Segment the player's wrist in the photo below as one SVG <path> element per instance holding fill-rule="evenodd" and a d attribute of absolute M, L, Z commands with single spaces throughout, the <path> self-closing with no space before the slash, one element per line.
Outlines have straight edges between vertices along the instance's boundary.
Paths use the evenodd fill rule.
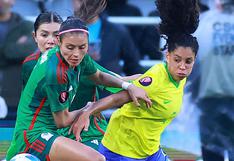
<path fill-rule="evenodd" d="M 121 85 L 122 88 L 126 90 L 128 90 L 131 85 L 133 84 L 128 82 L 123 82 Z"/>
<path fill-rule="evenodd" d="M 87 113 L 85 114 L 91 115 L 91 114 L 93 110 L 92 108 L 93 102 L 88 102 L 84 108 L 83 106 L 82 112 Z"/>

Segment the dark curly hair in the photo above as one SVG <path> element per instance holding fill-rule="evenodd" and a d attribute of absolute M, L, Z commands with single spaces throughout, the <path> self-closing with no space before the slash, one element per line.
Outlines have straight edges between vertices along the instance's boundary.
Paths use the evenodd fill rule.
<path fill-rule="evenodd" d="M 195 32 L 198 26 L 199 22 L 199 11 L 198 0 L 156 0 L 155 3 L 159 12 L 159 15 L 161 19 L 161 22 L 159 27 L 160 33 L 167 36 L 167 45 L 166 43 L 165 48 L 167 47 L 169 52 L 174 51 L 177 47 L 181 46 L 186 47 L 191 47 L 196 56 L 199 46 L 196 37 L 192 36 L 191 34 Z"/>
<path fill-rule="evenodd" d="M 107 4 L 106 0 L 80 0 L 80 5 L 79 9 L 78 9 L 74 11 L 74 15 L 78 17 L 84 21 L 84 22 L 89 23 L 93 18 L 97 16 L 102 12 L 103 12 L 106 7 Z"/>

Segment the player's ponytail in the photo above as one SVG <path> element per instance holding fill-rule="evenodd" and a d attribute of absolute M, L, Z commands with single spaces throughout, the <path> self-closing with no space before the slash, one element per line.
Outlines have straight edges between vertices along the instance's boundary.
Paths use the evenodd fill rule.
<path fill-rule="evenodd" d="M 80 0 L 80 3 L 78 8 L 74 11 L 74 15 L 78 17 L 85 22 L 88 23 L 95 17 L 99 15 L 106 7 L 107 3 L 106 0 Z"/>
<path fill-rule="evenodd" d="M 198 43 L 196 37 L 194 37 L 190 34 L 194 33 L 198 26 L 199 22 L 199 10 L 198 1 L 196 0 L 158 0 L 155 2 L 160 15 L 161 21 L 159 28 L 160 29 L 160 33 L 167 36 L 167 42 L 166 46 L 169 52 L 170 52 L 174 50 L 179 46 L 187 47 L 191 47 L 194 53 L 197 54 L 198 48 Z"/>

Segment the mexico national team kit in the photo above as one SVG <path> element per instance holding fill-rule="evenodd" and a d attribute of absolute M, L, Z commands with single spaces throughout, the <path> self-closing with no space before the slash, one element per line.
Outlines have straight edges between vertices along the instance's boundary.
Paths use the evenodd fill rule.
<path fill-rule="evenodd" d="M 92 59 L 87 55 L 84 58 L 80 65 L 74 68 L 74 69 L 70 67 L 63 58 L 58 48 L 54 48 L 41 56 L 36 65 L 30 76 L 28 81 L 22 93 L 18 108 L 17 117 L 17 123 L 15 127 L 14 136 L 10 147 L 7 154 L 7 158 L 8 160 L 18 153 L 23 152 L 29 152 L 36 155 L 40 159 L 44 160 L 49 151 L 50 147 L 55 139 L 58 135 L 56 126 L 53 119 L 52 112 L 62 111 L 70 106 L 75 96 L 79 83 L 80 79 L 80 75 L 90 75 L 95 73 L 97 69 L 93 63 Z"/>
<path fill-rule="evenodd" d="M 92 81 L 88 79 L 88 76 L 80 75 L 80 79 L 79 84 L 76 95 L 70 107 L 69 106 L 69 111 L 71 111 L 79 109 L 83 107 L 90 101 L 95 101 L 99 99 L 99 90 L 103 90 L 105 89 L 112 93 L 115 93 L 122 89 L 120 89 L 107 87 L 99 85 L 98 86 Z M 107 122 L 104 117 L 105 116 L 101 116 L 102 119 L 98 119 L 97 117 L 91 116 L 90 119 L 90 123 L 89 130 L 87 131 L 82 131 L 81 136 L 82 140 L 81 142 L 97 150 L 100 143 L 105 132 L 107 126 Z M 25 58 L 25 59 L 22 66 L 22 75 L 23 87 L 25 87 L 31 73 L 39 58 L 42 54 L 40 51 L 38 51 L 34 53 Z M 67 137 L 74 140 L 76 139 L 74 135 L 68 133 L 70 128 L 71 127 L 66 127 L 68 128 L 62 128 L 57 130 L 60 135 Z M 95 66 L 95 67 L 101 71 L 118 77 L 116 74 L 104 68 L 98 64 L 94 61 L 93 62 Z M 56 50 L 59 48 L 55 48 Z"/>

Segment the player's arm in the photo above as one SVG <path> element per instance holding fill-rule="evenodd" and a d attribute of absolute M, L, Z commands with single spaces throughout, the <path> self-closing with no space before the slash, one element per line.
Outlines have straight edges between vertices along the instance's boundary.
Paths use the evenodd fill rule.
<path fill-rule="evenodd" d="M 151 102 L 149 98 L 148 97 L 147 93 L 142 89 L 134 85 L 120 79 L 109 74 L 102 72 L 98 70 L 97 71 L 97 72 L 91 75 L 90 78 L 92 80 L 97 84 L 99 84 L 111 87 L 116 87 L 121 88 L 121 87 L 126 90 L 127 90 L 133 102 L 138 106 L 140 106 L 138 99 L 142 99 L 147 102 Z"/>
<path fill-rule="evenodd" d="M 57 127 L 57 128 L 61 128 L 66 127 L 70 125 L 71 125 L 74 120 L 78 115 L 81 110 L 77 110 L 70 112 L 68 111 L 68 107 L 67 109 L 60 111 L 56 112 L 52 112 L 55 123 Z"/>
<path fill-rule="evenodd" d="M 47 100 L 50 105 L 50 109 L 52 113 L 55 123 L 58 128 L 66 127 L 72 124 L 72 123 L 79 113 L 79 110 L 74 110 L 76 111 L 69 112 L 70 101 L 69 100 L 69 92 L 67 89 L 67 84 L 59 84 L 53 83 L 55 84 L 47 84 L 45 88 L 45 92 L 47 93 Z M 71 98 L 71 95 L 70 96 Z"/>
<path fill-rule="evenodd" d="M 105 73 L 107 73 L 121 79 L 125 81 L 132 81 L 140 77 L 142 74 L 136 74 L 129 76 L 121 76 L 118 74 L 107 69 L 103 67 L 99 64 L 97 62 L 93 61 L 94 64 L 97 69 Z"/>
<path fill-rule="evenodd" d="M 126 76 L 122 77 L 122 80 L 127 81 L 132 81 L 137 79 L 143 74 L 133 74 L 135 75 Z"/>
<path fill-rule="evenodd" d="M 90 115 L 97 113 L 102 111 L 116 106 L 120 106 L 128 102 L 132 101 L 132 100 L 128 92 L 126 91 L 121 91 L 121 92 L 114 94 L 111 95 L 107 97 L 103 98 L 96 102 L 92 103 L 88 103 L 82 111 L 78 118 L 75 120 L 71 127 L 70 131 L 73 131 L 73 133 L 76 137 L 77 140 L 81 140 L 80 135 L 81 131 L 83 130 L 87 131 L 89 126 L 89 119 Z M 147 106 L 150 107 L 152 103 L 150 102 L 152 101 L 146 101 Z M 139 95 L 138 97 L 141 99 L 144 99 Z"/>

